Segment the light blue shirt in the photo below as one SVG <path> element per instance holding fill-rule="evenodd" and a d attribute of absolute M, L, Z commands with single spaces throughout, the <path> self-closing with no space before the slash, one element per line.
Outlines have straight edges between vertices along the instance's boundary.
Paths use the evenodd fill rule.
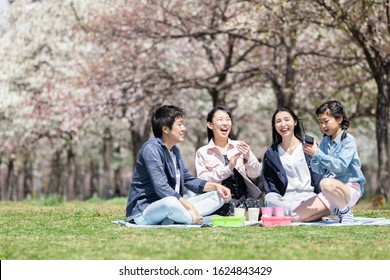
<path fill-rule="evenodd" d="M 311 160 L 311 164 L 313 171 L 323 174 L 325 178 L 334 178 L 344 183 L 353 182 L 359 182 L 361 193 L 363 196 L 364 186 L 366 180 L 361 170 L 361 163 L 358 154 L 355 139 L 349 132 L 346 137 L 341 141 L 342 131 L 333 142 L 330 136 L 324 136 L 317 151 Z"/>

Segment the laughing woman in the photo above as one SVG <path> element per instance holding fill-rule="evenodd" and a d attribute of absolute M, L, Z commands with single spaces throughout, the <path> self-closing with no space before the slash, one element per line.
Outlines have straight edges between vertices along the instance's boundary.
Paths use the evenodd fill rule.
<path fill-rule="evenodd" d="M 232 127 L 232 117 L 230 109 L 225 105 L 218 105 L 208 113 L 207 122 L 208 144 L 198 149 L 196 153 L 195 163 L 197 175 L 199 178 L 213 182 L 220 183 L 231 190 L 232 199 L 236 204 L 243 203 L 248 207 L 259 207 L 261 204 L 258 199 L 261 193 L 260 189 L 251 181 L 261 175 L 261 164 L 251 150 L 249 145 L 244 141 L 231 140 L 229 137 Z M 232 214 L 230 206 L 226 204 L 215 214 L 228 215 Z"/>
<path fill-rule="evenodd" d="M 312 199 L 313 203 L 306 205 L 302 211 L 305 212 L 306 221 L 313 221 L 318 220 L 329 214 L 329 210 L 321 200 L 316 198 L 321 191 L 319 183 L 323 176 L 313 172 L 310 164 L 311 156 L 303 152 L 304 132 L 303 125 L 295 113 L 289 107 L 283 106 L 276 110 L 272 118 L 272 129 L 273 145 L 269 147 L 265 153 L 263 161 L 262 178 L 266 192 L 265 201 L 266 206 L 273 207 L 281 206 L 285 208 L 285 215 L 292 215 L 295 209 L 306 201 Z"/>

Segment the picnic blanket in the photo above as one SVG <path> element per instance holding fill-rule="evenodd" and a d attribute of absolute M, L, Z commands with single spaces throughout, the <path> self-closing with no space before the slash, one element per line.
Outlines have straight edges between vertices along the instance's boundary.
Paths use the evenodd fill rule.
<path fill-rule="evenodd" d="M 162 225 L 139 225 L 132 223 L 130 223 L 124 220 L 116 220 L 118 221 L 113 221 L 111 222 L 119 225 L 122 226 L 137 228 L 198 228 L 206 226 L 209 226 L 207 225 L 190 225 L 180 224 Z"/>
<path fill-rule="evenodd" d="M 349 224 L 340 224 L 337 219 L 332 219 L 330 218 L 322 221 L 314 222 L 292 222 L 290 226 L 390 226 L 390 219 L 380 218 L 353 217 L 353 223 Z M 112 223 L 122 226 L 130 227 L 135 228 L 191 228 L 212 227 L 211 219 L 207 219 L 200 225 L 188 225 L 182 224 L 160 225 L 137 225 L 133 223 L 130 223 L 124 220 L 120 220 L 112 221 Z M 244 224 L 247 226 L 264 226 L 260 220 L 259 222 L 255 223 L 251 223 L 247 222 Z"/>
<path fill-rule="evenodd" d="M 354 217 L 353 219 L 353 223 L 349 224 L 340 224 L 338 220 L 339 219 L 332 219 L 330 218 L 322 221 L 312 222 L 295 222 L 291 223 L 291 226 L 361 226 L 359 225 L 368 226 L 390 226 L 390 219 L 380 218 L 374 218 L 358 217 Z"/>
<path fill-rule="evenodd" d="M 177 224 L 159 225 L 138 225 L 134 223 L 131 223 L 127 221 L 123 220 L 112 221 L 112 223 L 117 224 L 121 226 L 131 227 L 140 228 L 193 228 L 208 227 L 212 226 L 211 219 L 211 217 L 217 216 L 215 215 L 210 215 L 212 216 L 207 216 L 202 219 L 202 224 L 196 225 Z"/>

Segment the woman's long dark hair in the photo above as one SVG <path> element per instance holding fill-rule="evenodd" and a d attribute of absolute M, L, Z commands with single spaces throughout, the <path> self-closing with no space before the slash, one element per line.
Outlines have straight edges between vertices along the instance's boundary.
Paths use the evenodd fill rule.
<path fill-rule="evenodd" d="M 298 117 L 293 111 L 293 110 L 286 106 L 282 106 L 277 109 L 273 115 L 272 120 L 272 132 L 273 144 L 280 143 L 282 142 L 282 138 L 280 134 L 277 131 L 275 127 L 275 121 L 276 115 L 280 112 L 285 112 L 289 113 L 297 124 L 295 125 L 294 130 L 294 134 L 302 143 L 304 138 L 304 134 L 305 134 L 303 125 L 301 121 Z"/>
<path fill-rule="evenodd" d="M 226 112 L 229 116 L 232 122 L 232 116 L 230 108 L 226 105 L 224 104 L 220 104 L 216 106 L 208 113 L 207 118 L 207 122 L 212 122 L 215 112 L 221 110 Z M 213 132 L 211 129 L 207 127 L 208 141 L 210 141 L 214 136 Z"/>
<path fill-rule="evenodd" d="M 343 119 L 341 125 L 341 127 L 344 131 L 342 136 L 341 137 L 341 142 L 347 135 L 347 130 L 349 127 L 350 123 L 346 113 L 343 106 L 339 101 L 333 100 L 332 101 L 328 101 L 322 104 L 317 108 L 316 113 L 317 116 L 324 113 L 328 110 L 329 110 L 330 115 L 337 119 L 337 118 L 342 117 Z"/>

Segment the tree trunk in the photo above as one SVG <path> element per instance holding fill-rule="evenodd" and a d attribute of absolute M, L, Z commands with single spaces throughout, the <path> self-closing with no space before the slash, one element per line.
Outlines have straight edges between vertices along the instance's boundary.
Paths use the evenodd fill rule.
<path fill-rule="evenodd" d="M 106 199 L 113 197 L 114 193 L 114 184 L 113 180 L 114 180 L 113 172 L 111 167 L 112 163 L 113 149 L 113 139 L 110 128 L 106 128 L 104 132 L 103 141 L 103 186 L 104 188 L 103 193 L 103 197 Z"/>
<path fill-rule="evenodd" d="M 5 193 L 6 187 L 5 183 L 6 173 L 7 169 L 2 167 L 2 163 L 3 163 L 1 156 L 0 158 L 0 201 L 6 200 L 5 199 L 6 195 Z"/>
<path fill-rule="evenodd" d="M 223 93 L 219 91 L 215 88 L 210 88 L 212 89 L 208 89 L 208 91 L 211 97 L 212 97 L 213 107 L 218 106 L 216 105 L 221 104 L 225 103 L 226 98 L 226 94 Z"/>
<path fill-rule="evenodd" d="M 123 192 L 124 195 L 123 189 L 124 189 L 122 185 L 121 171 L 121 167 L 118 167 L 114 172 L 114 178 L 115 184 L 114 197 L 121 197 Z"/>
<path fill-rule="evenodd" d="M 77 165 L 76 172 L 76 189 L 77 197 L 80 201 L 84 201 L 89 198 L 89 196 L 88 198 L 90 183 L 89 185 L 90 177 L 90 173 L 84 165 L 80 166 Z"/>
<path fill-rule="evenodd" d="M 122 185 L 122 176 L 121 178 L 122 173 L 122 169 L 121 165 L 117 165 L 117 166 L 114 171 L 114 185 L 115 187 L 114 192 L 114 196 L 117 197 L 121 197 L 123 193 L 124 194 L 125 194 L 124 189 Z M 121 149 L 120 145 L 119 145 L 115 147 L 115 154 L 119 155 L 117 156 L 119 157 L 121 150 Z"/>
<path fill-rule="evenodd" d="M 131 131 L 132 139 L 131 143 L 132 147 L 132 154 L 134 167 L 137 159 L 138 153 L 144 143 L 145 142 L 146 142 L 149 137 L 145 137 L 145 136 L 140 134 L 139 131 L 136 131 L 132 129 Z"/>
<path fill-rule="evenodd" d="M 388 200 L 390 197 L 390 171 L 389 144 L 388 139 L 389 135 L 388 131 L 389 119 L 390 95 L 390 73 L 386 74 L 387 79 L 379 80 L 384 82 L 377 83 L 378 87 L 377 103 L 376 126 L 377 149 L 378 153 L 378 184 L 376 194 L 385 196 Z"/>
<path fill-rule="evenodd" d="M 46 196 L 63 195 L 63 190 L 61 182 L 62 174 L 61 153 L 61 151 L 54 151 L 56 152 L 52 155 L 51 164 L 51 168 L 49 180 L 48 188 L 46 191 Z"/>
<path fill-rule="evenodd" d="M 22 171 L 24 175 L 23 182 L 23 199 L 32 199 L 33 197 L 33 166 L 32 161 L 30 155 L 27 155 L 25 159 L 23 165 L 23 171 Z"/>
<path fill-rule="evenodd" d="M 91 171 L 90 179 L 89 198 L 94 197 L 99 197 L 100 193 L 99 192 L 99 182 L 100 178 L 99 173 L 99 165 L 96 161 L 92 160 L 90 162 L 90 173 Z"/>
<path fill-rule="evenodd" d="M 131 143 L 131 147 L 133 159 L 133 160 L 134 167 L 138 156 L 138 153 L 144 143 L 148 140 L 150 136 L 151 127 L 151 123 L 148 119 L 148 121 L 146 121 L 144 126 L 143 128 L 138 126 L 139 127 L 136 126 L 132 123 L 130 128 L 132 140 Z"/>
<path fill-rule="evenodd" d="M 21 201 L 23 200 L 24 186 L 24 182 L 25 174 L 23 168 L 21 168 L 16 170 L 15 183 L 14 201 Z"/>
<path fill-rule="evenodd" d="M 14 159 L 11 158 L 8 163 L 7 170 L 6 174 L 4 187 L 5 191 L 4 190 L 5 196 L 5 200 L 9 201 L 12 199 L 12 195 L 14 186 L 13 182 L 14 182 L 13 178 L 14 176 Z"/>
<path fill-rule="evenodd" d="M 83 201 L 84 199 L 84 174 L 85 174 L 82 166 L 79 165 L 76 157 L 75 157 L 74 161 L 75 167 L 74 165 L 75 170 L 74 189 L 75 195 L 75 199 L 77 199 Z"/>
<path fill-rule="evenodd" d="M 71 143 L 70 145 L 67 149 L 67 153 L 66 178 L 66 183 L 65 200 L 68 201 L 74 200 L 76 196 L 75 194 L 76 170 L 76 159 L 72 147 Z"/>

